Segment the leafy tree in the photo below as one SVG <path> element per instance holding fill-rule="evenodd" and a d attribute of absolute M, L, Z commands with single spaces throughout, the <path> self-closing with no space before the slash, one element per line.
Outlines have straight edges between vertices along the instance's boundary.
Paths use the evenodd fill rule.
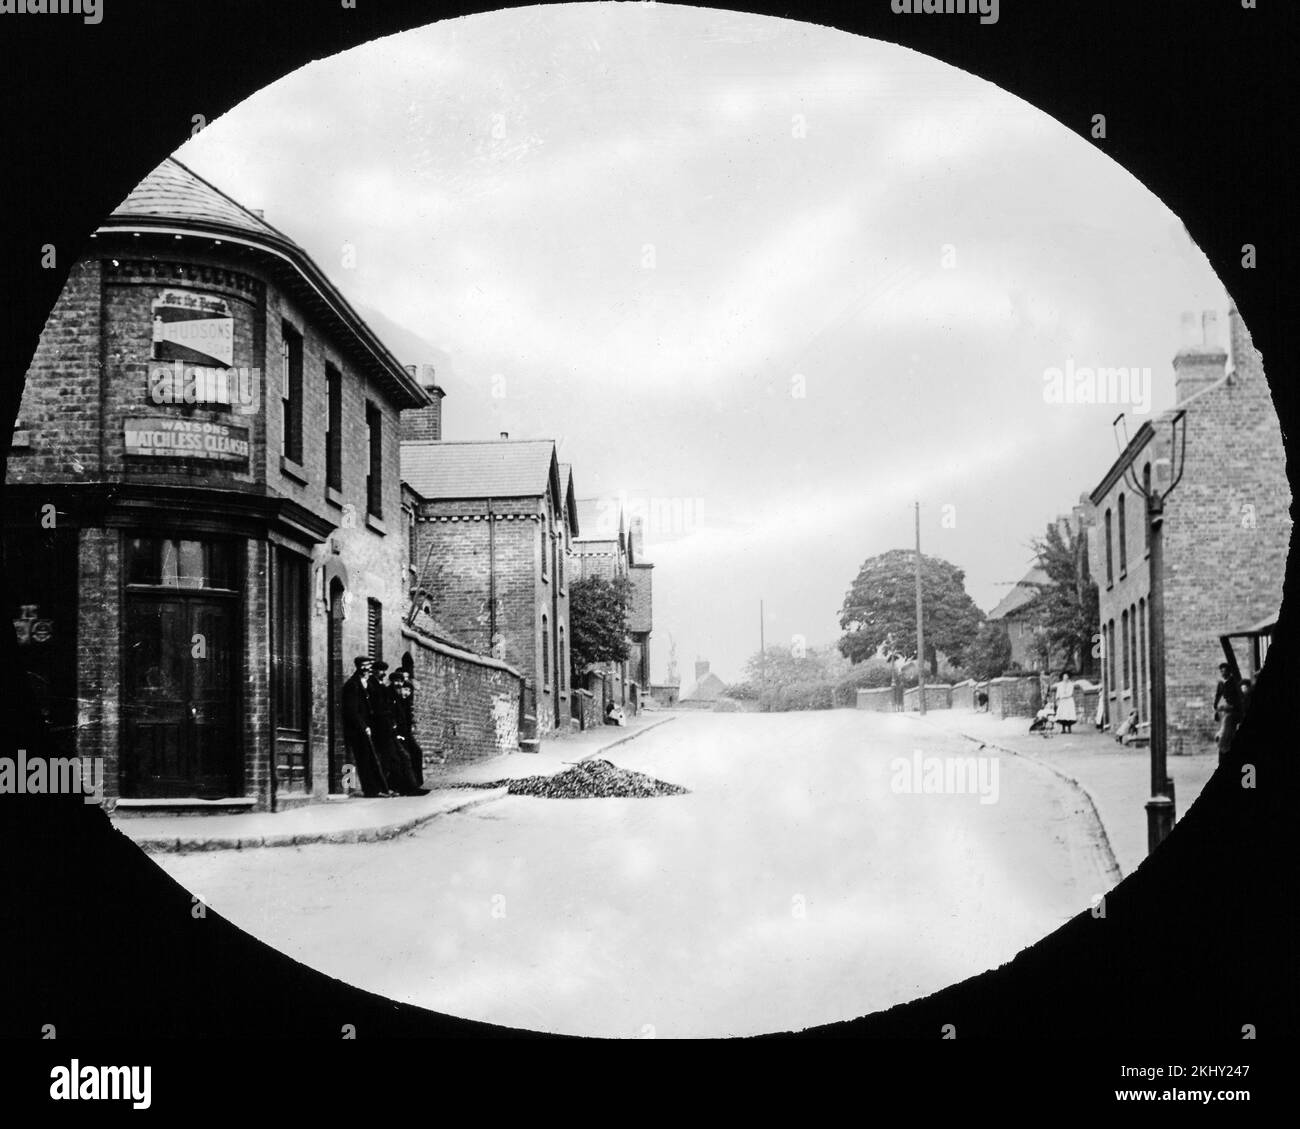
<path fill-rule="evenodd" d="M 893 550 L 865 560 L 845 599 L 840 615 L 840 626 L 847 632 L 839 641 L 839 651 L 856 664 L 871 658 L 892 635 L 896 648 L 909 656 L 916 654 L 915 573 L 916 554 L 910 550 Z M 937 673 L 939 650 L 960 664 L 984 617 L 965 590 L 964 571 L 949 562 L 922 554 L 923 620 L 927 659 L 932 675 Z"/>
<path fill-rule="evenodd" d="M 1010 639 L 1005 629 L 997 624 L 986 621 L 980 628 L 965 655 L 965 667 L 978 682 L 1001 676 L 1012 664 L 1012 649 Z"/>
<path fill-rule="evenodd" d="M 591 577 L 569 582 L 570 609 L 569 646 L 572 670 L 576 680 L 591 664 L 626 661 L 630 654 L 627 616 L 632 596 L 631 583 L 625 577 L 613 581 L 600 577 Z"/>
<path fill-rule="evenodd" d="M 1092 671 L 1092 642 L 1099 620 L 1099 596 L 1097 584 L 1090 576 L 1087 561 L 1086 538 L 1068 523 L 1052 523 L 1047 526 L 1045 536 L 1032 542 L 1038 565 L 1047 575 L 1047 581 L 1033 583 L 1038 590 L 1034 608 L 1042 639 L 1039 650 L 1051 654 L 1064 655 L 1066 663 L 1077 672 L 1088 673 Z"/>
<path fill-rule="evenodd" d="M 847 673 L 850 665 L 834 646 L 816 647 L 797 646 L 787 647 L 773 645 L 764 652 L 755 652 L 746 663 L 744 681 L 729 689 L 727 695 L 739 699 L 757 700 L 762 711 L 777 711 L 833 708 L 836 685 Z"/>

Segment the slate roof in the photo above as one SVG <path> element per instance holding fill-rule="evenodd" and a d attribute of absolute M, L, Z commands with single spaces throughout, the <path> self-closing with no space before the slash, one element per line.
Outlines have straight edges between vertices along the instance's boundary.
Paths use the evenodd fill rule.
<path fill-rule="evenodd" d="M 1003 598 L 987 616 L 989 620 L 1002 619 L 1028 606 L 1042 593 L 1040 589 L 1032 585 L 1050 583 L 1050 576 L 1041 568 L 1034 568 L 1014 587 Z"/>
<path fill-rule="evenodd" d="M 196 223 L 240 229 L 254 235 L 286 238 L 284 234 L 219 190 L 173 157 L 168 157 L 140 183 L 112 213 L 112 218 L 143 217 L 190 220 Z"/>
<path fill-rule="evenodd" d="M 485 441 L 409 441 L 401 444 L 401 473 L 403 480 L 425 500 L 472 499 L 502 497 L 543 497 L 550 487 L 555 447 L 553 440 L 489 440 Z"/>

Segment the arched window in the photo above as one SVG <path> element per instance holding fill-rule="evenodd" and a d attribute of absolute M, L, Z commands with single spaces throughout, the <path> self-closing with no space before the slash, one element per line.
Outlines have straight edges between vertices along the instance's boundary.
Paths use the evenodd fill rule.
<path fill-rule="evenodd" d="M 549 627 L 547 616 L 543 613 L 542 620 L 542 682 L 544 688 L 550 686 L 550 650 Z"/>
<path fill-rule="evenodd" d="M 1130 686 L 1130 640 L 1129 613 L 1127 609 L 1122 611 L 1121 619 L 1122 657 L 1122 689 L 1127 690 Z"/>
<path fill-rule="evenodd" d="M 1151 465 L 1148 461 L 1143 468 L 1142 479 L 1144 494 L 1149 497 L 1151 490 Z M 1150 522 L 1144 512 L 1143 517 L 1144 549 L 1149 552 L 1150 546 Z"/>
<path fill-rule="evenodd" d="M 557 659 L 558 665 L 558 681 L 561 690 L 566 690 L 568 686 L 568 664 L 566 652 L 566 628 L 562 624 L 559 629 L 559 650 Z"/>
<path fill-rule="evenodd" d="M 1127 570 L 1126 506 L 1125 494 L 1121 492 L 1118 497 L 1118 527 L 1119 551 L 1120 573 L 1121 577 L 1126 576 Z"/>
<path fill-rule="evenodd" d="M 1113 585 L 1113 535 L 1112 530 L 1113 522 L 1111 509 L 1106 509 L 1104 517 L 1106 561 L 1106 577 L 1108 586 Z"/>

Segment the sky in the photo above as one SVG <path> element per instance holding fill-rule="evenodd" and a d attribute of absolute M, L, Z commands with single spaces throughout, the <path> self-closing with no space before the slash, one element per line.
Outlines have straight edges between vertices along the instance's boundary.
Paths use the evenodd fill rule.
<path fill-rule="evenodd" d="M 990 83 L 907 49 L 792 20 L 657 4 L 580 4 L 517 9 L 439 22 L 312 63 L 246 100 L 177 150 L 178 158 L 303 245 L 403 363 L 434 363 L 442 387 L 445 439 L 554 438 L 583 498 L 623 498 L 646 516 L 646 556 L 655 563 L 652 679 L 666 676 L 672 645 L 685 689 L 698 658 L 732 681 L 758 646 L 761 600 L 767 644 L 834 642 L 844 595 L 866 557 L 914 544 L 914 501 L 920 501 L 922 549 L 962 567 L 971 598 L 988 611 L 1032 565 L 1031 540 L 1098 483 L 1117 453 L 1111 420 L 1173 404 L 1172 357 L 1186 341 L 1182 313 L 1215 309 L 1223 326 L 1229 297 L 1176 215 L 1097 146 Z M 1150 369 L 1150 403 L 1051 403 L 1049 373 L 1068 366 Z"/>

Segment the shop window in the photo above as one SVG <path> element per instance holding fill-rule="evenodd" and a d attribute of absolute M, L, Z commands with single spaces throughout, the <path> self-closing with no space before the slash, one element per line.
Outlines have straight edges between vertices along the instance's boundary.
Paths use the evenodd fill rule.
<path fill-rule="evenodd" d="M 235 590 L 240 587 L 235 572 L 233 545 L 227 541 L 207 541 L 147 536 L 127 537 L 125 544 L 125 576 L 127 584 L 182 589 L 212 589 Z"/>
<path fill-rule="evenodd" d="M 278 728 L 301 734 L 306 732 L 309 714 L 308 697 L 308 563 L 305 558 L 286 549 L 278 548 L 276 566 L 275 609 L 273 668 L 274 672 Z"/>
<path fill-rule="evenodd" d="M 282 326 L 282 351 L 283 373 L 282 405 L 283 429 L 283 455 L 294 463 L 302 464 L 303 457 L 303 338 L 287 321 Z"/>

